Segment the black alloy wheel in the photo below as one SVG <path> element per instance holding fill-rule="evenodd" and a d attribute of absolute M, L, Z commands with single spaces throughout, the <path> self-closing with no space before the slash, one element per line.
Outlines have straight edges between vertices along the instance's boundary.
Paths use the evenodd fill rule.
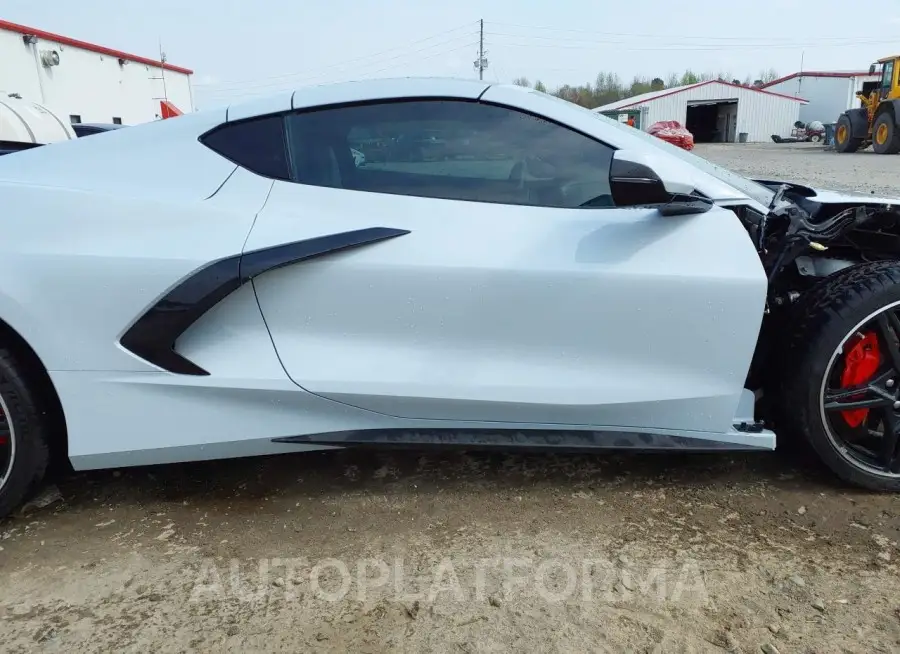
<path fill-rule="evenodd" d="M 895 304 L 883 308 L 873 315 L 868 317 L 843 340 L 833 354 L 827 366 L 821 389 L 821 416 L 828 435 L 837 451 L 851 463 L 875 475 L 900 478 L 900 364 L 900 305 Z"/>
<path fill-rule="evenodd" d="M 788 340 L 784 344 L 778 398 L 779 438 L 801 436 L 820 460 L 845 481 L 871 490 L 900 491 L 900 261 L 881 261 L 851 266 L 832 275 L 801 295 L 790 323 Z"/>

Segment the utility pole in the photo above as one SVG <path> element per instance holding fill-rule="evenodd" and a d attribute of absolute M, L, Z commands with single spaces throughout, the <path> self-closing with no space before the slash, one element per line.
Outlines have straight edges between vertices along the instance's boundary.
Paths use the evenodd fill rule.
<path fill-rule="evenodd" d="M 480 28 L 479 47 L 478 58 L 474 63 L 474 67 L 479 73 L 479 79 L 483 81 L 483 72 L 488 66 L 488 61 L 486 57 L 487 53 L 484 49 L 484 38 L 483 19 L 480 19 Z"/>

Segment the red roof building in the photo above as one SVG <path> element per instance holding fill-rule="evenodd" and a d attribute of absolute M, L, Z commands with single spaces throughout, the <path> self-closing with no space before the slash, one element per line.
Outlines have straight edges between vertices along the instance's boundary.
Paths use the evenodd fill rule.
<path fill-rule="evenodd" d="M 0 93 L 7 95 L 13 94 L 45 106 L 69 122 L 134 124 L 161 118 L 162 106 L 183 112 L 194 111 L 191 81 L 192 69 L 147 57 L 0 19 Z"/>
<path fill-rule="evenodd" d="M 676 121 L 693 133 L 695 142 L 768 142 L 773 134 L 789 134 L 802 106 L 807 101 L 800 97 L 735 84 L 722 80 L 711 80 L 682 86 L 655 91 L 624 99 L 595 109 L 605 115 L 618 117 L 632 111 L 640 111 L 642 130 L 659 121 Z"/>

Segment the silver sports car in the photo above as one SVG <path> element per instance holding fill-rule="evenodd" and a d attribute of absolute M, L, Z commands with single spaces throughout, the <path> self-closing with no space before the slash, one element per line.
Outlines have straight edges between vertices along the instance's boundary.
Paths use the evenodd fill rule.
<path fill-rule="evenodd" d="M 467 80 L 401 79 L 327 85 L 46 146 L 0 158 L 0 199 L 5 226 L 0 244 L 0 514 L 9 512 L 34 488 L 54 455 L 84 469 L 365 446 L 684 450 L 773 449 L 776 435 L 802 439 L 841 478 L 871 489 L 900 490 L 900 213 L 897 200 L 839 194 L 776 181 L 752 181 L 640 132 L 548 95 L 522 88 Z"/>

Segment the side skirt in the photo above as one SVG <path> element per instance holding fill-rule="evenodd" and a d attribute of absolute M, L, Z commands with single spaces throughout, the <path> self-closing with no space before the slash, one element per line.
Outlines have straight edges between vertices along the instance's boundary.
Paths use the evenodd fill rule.
<path fill-rule="evenodd" d="M 718 452 L 733 451 L 763 451 L 773 449 L 764 445 L 739 444 L 700 438 L 638 432 L 558 430 L 474 429 L 443 428 L 429 429 L 411 429 L 393 428 L 347 431 L 288 437 L 272 439 L 273 443 L 305 445 L 323 445 L 343 447 L 410 448 L 527 449 L 538 450 L 571 451 L 609 450 Z"/>

